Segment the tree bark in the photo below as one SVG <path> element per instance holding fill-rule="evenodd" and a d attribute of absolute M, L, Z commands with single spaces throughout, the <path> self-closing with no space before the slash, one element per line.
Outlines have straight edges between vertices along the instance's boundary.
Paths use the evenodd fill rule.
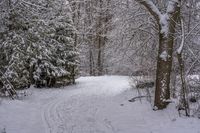
<path fill-rule="evenodd" d="M 102 38 L 103 32 L 103 26 L 102 28 L 103 22 L 103 1 L 101 0 L 99 0 L 99 10 L 100 8 L 98 21 L 97 24 L 98 22 L 97 29 L 97 48 L 98 52 L 97 57 L 97 74 L 98 76 L 102 75 L 102 70 L 103 72 L 102 67 L 102 54 L 103 40 L 103 36 Z"/>
<path fill-rule="evenodd" d="M 93 54 L 91 49 L 90 47 L 89 54 L 89 70 L 90 76 L 95 76 L 94 69 L 94 63 Z"/>

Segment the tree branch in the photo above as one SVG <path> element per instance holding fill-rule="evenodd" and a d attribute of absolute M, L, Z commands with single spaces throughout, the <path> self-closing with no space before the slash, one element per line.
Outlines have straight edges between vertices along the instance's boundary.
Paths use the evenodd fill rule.
<path fill-rule="evenodd" d="M 178 49 L 177 48 L 177 53 L 180 54 L 182 53 L 184 45 L 185 40 L 185 36 L 184 25 L 183 19 L 181 17 L 181 26 L 182 36 L 181 43 Z"/>
<path fill-rule="evenodd" d="M 144 6 L 150 13 L 152 15 L 153 15 L 157 22 L 159 23 L 159 21 L 161 17 L 162 14 L 161 13 L 154 3 L 150 0 L 134 0 Z"/>

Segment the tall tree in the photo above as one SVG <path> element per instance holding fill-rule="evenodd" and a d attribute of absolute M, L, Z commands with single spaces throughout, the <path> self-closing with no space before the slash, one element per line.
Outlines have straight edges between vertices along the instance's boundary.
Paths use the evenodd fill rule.
<path fill-rule="evenodd" d="M 178 21 L 178 17 L 180 16 L 180 8 L 181 0 L 169 0 L 168 3 L 166 10 L 163 14 L 154 3 L 150 0 L 135 0 L 145 7 L 148 11 L 154 18 L 158 26 L 159 32 L 159 47 L 157 61 L 156 83 L 155 98 L 154 105 L 155 109 L 162 109 L 166 107 L 168 103 L 167 101 L 170 97 L 170 77 L 172 65 L 172 57 L 174 41 L 174 37 L 176 25 Z"/>

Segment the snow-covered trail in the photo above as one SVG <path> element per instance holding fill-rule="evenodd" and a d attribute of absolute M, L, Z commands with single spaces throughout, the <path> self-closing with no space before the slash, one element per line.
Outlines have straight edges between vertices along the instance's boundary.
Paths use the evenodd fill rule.
<path fill-rule="evenodd" d="M 128 86 L 128 81 L 127 77 L 113 77 L 115 79 L 114 82 L 110 82 L 111 77 L 97 77 L 92 77 L 88 78 L 81 78 L 77 80 L 77 86 L 71 86 L 70 90 L 66 90 L 61 92 L 58 97 L 50 101 L 44 106 L 44 110 L 42 111 L 43 115 L 43 120 L 45 124 L 46 133 L 99 133 L 106 132 L 111 133 L 115 131 L 109 124 L 107 119 L 103 118 L 101 114 L 98 114 L 100 109 L 105 107 L 104 106 L 109 100 L 110 102 L 110 98 L 124 91 L 129 89 Z"/>
<path fill-rule="evenodd" d="M 36 89 L 32 88 L 27 93 L 32 94 L 26 97 L 22 100 L 17 100 L 13 101 L 5 100 L 1 102 L 0 109 L 0 132 L 5 126 L 7 133 L 59 133 L 89 133 L 94 132 L 98 133 L 107 132 L 112 133 L 112 129 L 107 122 L 107 118 L 103 119 L 99 116 L 98 112 L 100 108 L 103 108 L 105 103 L 110 100 L 109 98 L 121 93 L 129 88 L 128 81 L 128 77 L 108 76 L 101 77 L 91 77 L 79 78 L 76 85 L 66 87 L 57 89 Z"/>
<path fill-rule="evenodd" d="M 200 133 L 199 120 L 193 118 L 189 119 L 183 118 L 179 118 L 177 113 L 172 106 L 163 111 L 152 111 L 150 104 L 144 101 L 141 103 L 137 101 L 133 103 L 128 102 L 128 100 L 137 95 L 129 86 L 129 81 L 128 77 L 122 76 L 103 76 L 101 77 L 89 77 L 79 78 L 76 85 L 66 87 L 57 89 L 36 89 L 32 88 L 27 92 L 32 94 L 24 98 L 26 99 L 13 101 L 5 100 L 0 102 L 0 132 L 5 127 L 7 133 L 170 133 Z"/>

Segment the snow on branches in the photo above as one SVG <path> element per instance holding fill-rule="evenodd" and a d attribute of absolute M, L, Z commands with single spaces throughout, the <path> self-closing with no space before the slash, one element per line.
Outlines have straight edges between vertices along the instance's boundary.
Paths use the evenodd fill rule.
<path fill-rule="evenodd" d="M 12 84 L 14 88 L 19 89 L 27 87 L 31 84 L 35 84 L 39 82 L 45 86 L 46 86 L 48 82 L 53 79 L 64 76 L 67 81 L 70 82 L 73 80 L 76 72 L 77 60 L 76 62 L 77 50 L 74 44 L 74 34 L 75 30 L 73 22 L 70 13 L 69 5 L 66 2 L 66 0 L 61 0 L 57 1 L 51 0 L 36 1 L 32 0 L 22 0 L 11 3 L 7 3 L 7 1 L 4 1 L 0 4 L 4 5 L 0 10 L 1 17 L 0 22 L 0 57 L 2 58 L 0 61 L 0 70 L 3 72 L 0 74 L 0 78 L 3 76 Z M 52 80 L 50 84 L 55 84 Z M 0 89 L 4 86 L 0 85 Z M 0 84 L 2 82 L 0 79 Z"/>

